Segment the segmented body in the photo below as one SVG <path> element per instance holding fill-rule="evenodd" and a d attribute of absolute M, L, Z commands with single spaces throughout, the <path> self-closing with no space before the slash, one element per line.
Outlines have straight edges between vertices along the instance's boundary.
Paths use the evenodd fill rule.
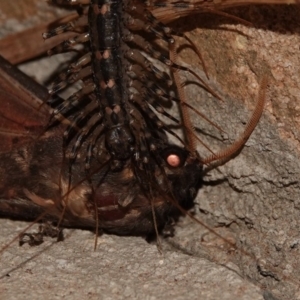
<path fill-rule="evenodd" d="M 173 41 L 172 37 L 164 33 L 164 27 L 153 27 L 146 18 L 154 18 L 143 3 L 131 1 L 91 1 L 89 8 L 81 18 L 85 19 L 90 45 L 88 53 L 79 60 L 75 67 L 71 66 L 51 90 L 52 94 L 78 80 L 83 79 L 85 86 L 80 95 L 76 94 L 67 100 L 55 110 L 55 114 L 65 112 L 76 106 L 78 102 L 83 103 L 84 111 L 80 107 L 80 111 L 76 116 L 72 113 L 73 125 L 81 127 L 70 155 L 74 158 L 83 140 L 88 137 L 90 141 L 88 147 L 87 162 L 91 155 L 91 150 L 97 142 L 103 138 L 106 148 L 117 167 L 122 165 L 122 161 L 134 156 L 137 163 L 148 163 L 152 152 L 160 148 L 161 139 L 165 144 L 166 140 L 165 131 L 168 127 L 154 114 L 153 109 L 175 121 L 180 122 L 166 113 L 161 104 L 162 100 L 168 100 L 168 94 L 163 87 L 172 85 L 172 80 L 168 74 L 156 68 L 149 59 L 142 55 L 141 50 L 167 64 L 174 66 L 168 57 L 162 55 L 146 42 L 140 31 L 155 32 L 154 36 L 161 34 L 171 42 Z M 82 96 L 92 94 L 95 99 L 88 100 Z M 56 29 L 52 34 L 57 34 L 61 29 Z M 84 42 L 88 43 L 86 37 Z M 61 50 L 56 48 L 55 52 Z M 77 26 L 74 23 L 71 27 Z"/>
<path fill-rule="evenodd" d="M 128 91 L 129 82 L 129 78 L 126 72 L 124 64 L 126 52 L 122 49 L 123 26 L 121 16 L 123 6 L 123 2 L 113 1 L 92 1 L 88 14 L 89 32 L 92 55 L 92 65 L 95 88 L 95 94 L 99 103 L 100 109 L 103 114 L 104 121 L 107 131 L 105 139 L 108 150 L 115 159 L 126 159 L 130 157 L 130 152 L 133 152 L 134 136 L 129 125 L 129 99 L 130 95 Z"/>

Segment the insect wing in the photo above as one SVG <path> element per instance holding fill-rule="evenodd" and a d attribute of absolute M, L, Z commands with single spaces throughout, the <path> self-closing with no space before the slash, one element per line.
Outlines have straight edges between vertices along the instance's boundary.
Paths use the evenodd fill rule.
<path fill-rule="evenodd" d="M 49 117 L 49 111 L 43 103 L 42 99 L 47 97 L 47 90 L 42 87 L 9 63 L 4 58 L 0 57 L 0 97 L 1 101 L 0 116 L 0 132 L 1 142 L 0 146 L 1 166 L 1 181 L 0 192 L 1 196 L 0 207 L 0 215 L 7 217 L 13 217 L 32 218 L 41 213 L 40 208 L 27 200 L 19 198 L 22 194 L 20 186 L 24 183 L 24 178 L 21 171 L 16 166 L 16 158 L 13 157 L 13 151 L 16 152 L 22 149 L 22 147 L 38 138 L 45 126 Z M 28 159 L 24 157 L 24 163 L 29 163 Z"/>
<path fill-rule="evenodd" d="M 33 80 L 15 68 L 8 62 L 4 58 L 0 57 L 0 97 L 1 101 L 0 118 L 0 133 L 1 137 L 0 152 L 7 152 L 28 142 L 38 136 L 46 125 L 49 118 L 49 111 L 47 106 L 43 105 L 43 99 L 48 98 L 47 90 L 38 84 Z"/>

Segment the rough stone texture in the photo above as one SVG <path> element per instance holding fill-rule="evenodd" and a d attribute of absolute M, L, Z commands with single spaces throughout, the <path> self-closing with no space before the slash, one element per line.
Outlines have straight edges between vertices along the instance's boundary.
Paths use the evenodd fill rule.
<path fill-rule="evenodd" d="M 209 173 L 205 179 L 209 184 L 198 193 L 196 211 L 197 217 L 213 227 L 222 236 L 236 244 L 237 248 L 227 244 L 224 240 L 202 229 L 200 225 L 186 218 L 176 226 L 176 237 L 163 241 L 163 255 L 159 254 L 155 245 L 150 245 L 140 238 L 123 238 L 111 236 L 99 237 L 97 250 L 93 252 L 93 236 L 90 232 L 75 231 L 62 243 L 52 245 L 48 242 L 40 248 L 19 248 L 12 246 L 1 255 L 1 275 L 10 274 L 1 278 L 0 288 L 8 298 L 26 295 L 29 299 L 47 294 L 58 298 L 67 297 L 139 298 L 194 299 L 262 299 L 262 293 L 258 289 L 265 290 L 264 299 L 300 299 L 299 232 L 299 157 L 300 115 L 298 78 L 299 74 L 299 47 L 300 9 L 295 6 L 249 6 L 227 11 L 251 22 L 254 26 L 247 26 L 233 20 L 216 15 L 202 15 L 176 22 L 174 26 L 187 33 L 201 50 L 210 76 L 209 84 L 223 98 L 222 102 L 204 94 L 202 89 L 194 85 L 187 86 L 187 93 L 191 103 L 222 127 L 226 134 L 220 134 L 197 116 L 193 122 L 207 134 L 203 137 L 213 150 L 222 149 L 240 135 L 255 105 L 259 83 L 263 75 L 268 77 L 267 103 L 262 119 L 240 155 L 222 167 Z M 184 48 L 179 59 L 191 66 L 203 76 L 196 56 L 192 50 Z M 25 225 L 16 222 L 2 221 L 9 228 L 1 230 L 1 239 L 6 241 L 15 235 L 16 228 L 22 229 Z M 240 276 L 247 278 L 257 286 L 257 289 L 247 280 L 242 280 Z M 199 149 L 201 155 L 206 156 L 204 149 Z M 214 139 L 209 136 L 218 137 L 219 143 Z"/>
<path fill-rule="evenodd" d="M 168 245 L 164 246 L 163 254 L 159 253 L 155 244 L 148 244 L 143 238 L 108 236 L 106 235 L 99 237 L 97 251 L 93 250 L 95 236 L 91 232 L 66 230 L 66 240 L 60 243 L 55 243 L 48 241 L 39 247 L 31 248 L 27 246 L 20 248 L 15 244 L 7 249 L 1 256 L 0 292 L 3 299 L 67 299 L 187 299 L 243 299 L 248 300 L 263 299 L 260 289 L 242 278 L 234 269 L 233 265 L 221 266 L 200 257 L 186 254 L 182 251 L 170 249 Z M 25 227 L 26 223 L 7 221 L 1 221 L 1 244 L 15 236 L 17 231 Z"/>
<path fill-rule="evenodd" d="M 235 237 L 237 242 L 249 255 L 242 253 L 240 257 L 231 256 L 247 276 L 265 286 L 281 299 L 300 299 L 299 278 L 299 203 L 299 102 L 300 92 L 298 84 L 299 70 L 299 21 L 300 11 L 299 7 L 285 6 L 274 7 L 266 6 L 253 6 L 229 11 L 251 22 L 256 28 L 236 24 L 231 20 L 223 19 L 218 16 L 196 17 L 184 30 L 191 29 L 190 36 L 197 42 L 208 68 L 212 83 L 226 100 L 225 104 L 203 97 L 199 94 L 191 92 L 190 99 L 225 130 L 231 138 L 237 137 L 247 119 L 246 109 L 249 114 L 257 98 L 257 90 L 262 76 L 267 76 L 268 80 L 267 101 L 264 115 L 251 138 L 240 155 L 217 171 L 210 173 L 206 180 L 224 182 L 204 189 L 198 195 L 199 209 L 212 217 L 214 226 L 225 225 L 234 232 L 239 234 Z M 223 29 L 200 29 L 201 25 L 208 28 L 220 27 Z M 253 260 L 252 255 L 258 260 Z"/>

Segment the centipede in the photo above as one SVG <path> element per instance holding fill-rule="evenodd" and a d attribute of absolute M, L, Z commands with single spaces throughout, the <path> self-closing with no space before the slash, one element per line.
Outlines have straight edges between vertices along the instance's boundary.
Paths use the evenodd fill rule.
<path fill-rule="evenodd" d="M 101 240 L 101 233 L 156 238 L 160 252 L 162 235 L 176 247 L 176 223 L 181 215 L 199 227 L 198 218 L 189 211 L 198 207 L 205 218 L 216 205 L 218 193 L 222 195 L 222 182 L 226 184 L 226 201 L 235 193 L 251 193 L 251 184 L 258 180 L 239 160 L 248 149 L 243 149 L 261 117 L 272 77 L 280 76 L 257 59 L 249 68 L 252 81 L 251 107 L 242 119 L 243 129 L 234 139 L 228 138 L 225 127 L 220 125 L 227 114 L 218 113 L 223 106 L 229 112 L 227 89 L 215 80 L 216 74 L 211 62 L 218 49 L 213 38 L 221 36 L 214 32 L 205 36 L 214 50 L 210 53 L 185 31 L 187 26 L 181 21 L 195 14 L 196 32 L 203 22 L 209 25 L 220 18 L 229 28 L 218 43 L 225 45 L 224 37 L 235 34 L 235 46 L 241 51 L 254 39 L 249 35 L 250 28 L 263 28 L 268 23 L 271 32 L 281 32 L 269 20 L 280 14 L 280 9 L 289 9 L 296 20 L 298 6 L 284 6 L 287 1 L 264 1 L 265 4 L 283 4 L 268 10 L 269 6 L 249 8 L 244 1 L 222 1 L 216 5 L 213 1 L 193 2 L 150 1 L 69 1 L 59 0 L 50 2 L 53 7 L 64 7 L 71 12 L 43 30 L 43 38 L 35 36 L 43 50 L 36 49 L 18 61 L 19 55 L 10 58 L 11 53 L 1 54 L 15 64 L 46 51 L 52 56 L 68 53 L 73 55 L 44 87 L 11 66 L 9 62 L 1 60 L 1 91 L 7 104 L 1 108 L 3 145 L 1 150 L 2 190 L 0 212 L 3 217 L 32 220 L 43 219 L 56 225 L 55 230 L 42 225 L 38 233 L 21 233 L 20 244 L 39 245 L 47 235 L 61 239 L 61 227 L 92 229 Z M 246 196 L 241 202 L 233 203 L 235 216 L 225 216 L 231 213 L 227 207 L 221 209 L 221 217 L 208 218 L 209 225 L 216 228 L 203 235 L 201 245 L 207 247 L 206 254 L 214 247 L 221 252 L 236 252 L 235 258 L 245 276 L 250 276 L 265 292 L 266 299 L 273 294 L 293 298 L 297 291 L 297 276 L 276 266 L 296 265 L 295 260 L 286 258 L 279 240 L 283 233 L 276 234 L 273 243 L 267 230 L 257 233 L 265 224 L 256 220 L 247 209 L 258 209 L 253 196 Z M 287 176 L 287 171 L 280 170 L 276 184 L 281 184 L 287 194 L 298 185 L 298 180 Z M 220 226 L 231 228 L 242 226 L 241 235 L 232 240 L 219 234 Z M 290 228 L 294 239 L 284 241 L 291 250 L 297 248 L 296 224 Z M 256 240 L 252 235 L 258 235 L 258 239 L 266 238 L 267 245 L 258 250 L 248 244 Z M 210 241 L 210 235 L 215 235 L 225 249 L 221 250 Z M 182 55 L 178 54 L 179 40 L 187 46 Z M 192 55 L 199 66 L 194 68 L 187 63 Z M 265 252 L 270 253 L 273 246 L 276 250 L 268 263 Z M 216 139 L 226 145 L 220 149 L 215 147 Z M 258 14 L 267 19 L 255 21 L 253 16 Z M 203 107 L 209 107 L 211 115 L 202 112 Z M 264 144 L 255 140 L 258 146 L 250 147 L 256 150 Z M 241 62 L 236 74 L 246 68 Z M 238 88 L 233 90 L 240 97 L 244 96 Z M 231 166 L 235 163 L 241 167 L 240 171 Z M 201 205 L 204 195 L 210 200 Z M 196 207 L 194 200 L 199 189 L 199 194 Z M 201 22 L 197 20 L 199 13 L 204 16 Z M 246 177 L 239 183 L 232 179 Z M 194 84 L 196 92 L 188 92 Z M 277 135 L 286 136 L 285 132 L 279 131 Z M 293 26 L 285 26 L 285 30 L 290 31 Z M 271 203 L 276 200 L 270 193 Z M 279 292 L 275 289 L 279 286 L 283 289 Z M 239 23 L 233 31 L 229 29 Z M 214 182 L 211 186 L 206 178 Z M 247 232 L 248 238 L 241 237 Z M 231 175 L 225 178 L 224 172 Z M 240 102 L 237 107 L 244 107 Z"/>

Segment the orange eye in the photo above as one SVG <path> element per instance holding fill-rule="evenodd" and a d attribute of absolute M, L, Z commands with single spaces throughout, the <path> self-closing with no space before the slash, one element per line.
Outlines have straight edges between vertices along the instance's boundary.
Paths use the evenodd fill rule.
<path fill-rule="evenodd" d="M 167 156 L 166 160 L 169 166 L 174 167 L 179 167 L 181 164 L 181 158 L 176 154 L 171 154 Z"/>
<path fill-rule="evenodd" d="M 167 148 L 163 150 L 162 156 L 167 164 L 168 167 L 175 168 L 182 167 L 185 163 L 187 156 L 187 152 L 186 150 L 174 145 L 173 146 L 167 147 Z"/>

